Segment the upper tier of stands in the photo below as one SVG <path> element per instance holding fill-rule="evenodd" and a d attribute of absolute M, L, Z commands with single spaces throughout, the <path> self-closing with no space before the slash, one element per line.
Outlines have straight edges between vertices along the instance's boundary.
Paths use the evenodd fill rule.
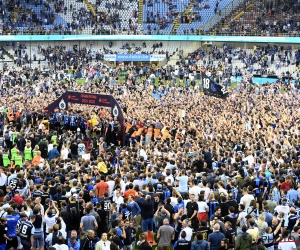
<path fill-rule="evenodd" d="M 188 35 L 212 34 L 217 35 L 253 35 L 276 36 L 298 36 L 300 31 L 300 3 L 296 0 L 257 0 L 253 1 L 247 0 L 134 0 L 76 0 L 0 0 L 0 34 L 6 35 L 15 34 L 108 34 L 120 34 L 137 35 L 141 34 Z"/>

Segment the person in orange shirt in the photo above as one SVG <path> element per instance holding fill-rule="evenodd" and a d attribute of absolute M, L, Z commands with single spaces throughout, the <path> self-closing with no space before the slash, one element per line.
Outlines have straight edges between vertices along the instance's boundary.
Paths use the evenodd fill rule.
<path fill-rule="evenodd" d="M 164 141 L 168 140 L 166 139 L 170 137 L 169 131 L 169 129 L 167 126 L 162 133 L 162 140 Z"/>
<path fill-rule="evenodd" d="M 125 190 L 124 197 L 124 198 L 128 198 L 130 195 L 134 195 L 132 196 L 136 197 L 136 193 L 137 194 L 135 190 L 132 188 L 134 187 L 132 183 L 129 183 L 128 187 L 130 188 L 126 191 Z"/>
<path fill-rule="evenodd" d="M 109 186 L 105 181 L 105 177 L 106 176 L 102 175 L 101 174 L 100 181 L 95 187 L 96 191 L 96 196 L 99 198 L 104 198 L 104 194 L 105 192 L 110 193 L 109 190 Z"/>
<path fill-rule="evenodd" d="M 135 138 L 137 142 L 140 142 L 141 137 L 144 131 L 144 129 L 145 128 L 141 127 L 137 129 L 139 130 L 136 132 Z"/>
<path fill-rule="evenodd" d="M 159 138 L 159 136 L 161 132 L 161 130 L 157 127 L 155 127 L 154 132 L 154 138 L 155 140 L 158 136 Z"/>
<path fill-rule="evenodd" d="M 36 165 L 35 164 L 39 165 L 41 162 L 42 157 L 41 156 L 41 151 L 38 151 L 36 155 L 35 156 L 32 161 L 32 165 Z"/>

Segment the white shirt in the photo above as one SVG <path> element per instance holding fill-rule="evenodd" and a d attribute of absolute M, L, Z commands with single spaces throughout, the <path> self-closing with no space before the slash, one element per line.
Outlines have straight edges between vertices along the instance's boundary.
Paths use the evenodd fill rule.
<path fill-rule="evenodd" d="M 120 206 L 123 202 L 124 204 L 124 199 L 121 195 L 120 197 L 116 197 L 115 199 L 116 207 L 116 211 L 119 211 Z"/>
<path fill-rule="evenodd" d="M 251 201 L 254 200 L 254 199 L 253 195 L 248 194 L 246 195 L 245 195 L 241 198 L 240 203 L 245 205 L 245 209 L 247 209 L 250 205 Z"/>
<path fill-rule="evenodd" d="M 6 184 L 7 180 L 7 176 L 3 173 L 1 173 L 0 176 L 0 186 L 4 186 Z"/>
<path fill-rule="evenodd" d="M 66 244 L 62 244 L 60 245 L 56 244 L 52 246 L 57 250 L 69 250 L 68 246 Z"/>
<path fill-rule="evenodd" d="M 62 159 L 64 160 L 68 158 L 68 154 L 69 152 L 68 148 L 66 148 L 62 150 L 61 153 Z"/>
<path fill-rule="evenodd" d="M 171 185 L 173 185 L 174 180 L 173 176 L 170 175 L 165 177 L 165 181 L 168 182 L 168 180 L 171 180 Z"/>
<path fill-rule="evenodd" d="M 201 188 L 201 192 L 203 189 L 205 191 L 204 198 L 205 202 L 207 200 L 211 191 L 209 187 L 205 187 Z"/>
<path fill-rule="evenodd" d="M 289 242 L 288 239 L 284 239 L 284 242 L 280 242 L 278 246 L 278 249 L 283 250 L 292 250 L 296 249 L 296 246 L 295 242 Z"/>
<path fill-rule="evenodd" d="M 55 216 L 49 217 L 46 215 L 45 215 L 44 219 L 45 217 L 46 227 L 46 232 L 49 233 L 49 228 L 53 227 L 53 226 L 55 223 Z"/>
<path fill-rule="evenodd" d="M 240 227 L 243 227 L 241 226 L 246 225 L 246 220 L 247 212 L 243 211 L 241 213 L 240 211 L 238 218 L 240 218 Z"/>
<path fill-rule="evenodd" d="M 181 231 L 185 231 L 186 233 L 186 238 L 184 238 L 188 241 L 192 241 L 191 240 L 193 233 L 192 229 L 190 227 L 186 227 Z M 181 240 L 181 237 L 180 238 Z"/>
<path fill-rule="evenodd" d="M 177 204 L 178 204 L 177 198 L 175 197 L 171 197 L 171 203 L 170 203 L 173 207 Z"/>
<path fill-rule="evenodd" d="M 111 180 L 106 182 L 109 186 L 109 188 L 110 192 L 109 197 L 112 197 L 114 192 L 115 181 Z"/>
<path fill-rule="evenodd" d="M 199 202 L 197 202 L 198 206 L 198 213 L 202 213 L 207 211 L 206 210 L 208 207 L 207 203 L 203 201 Z"/>
<path fill-rule="evenodd" d="M 96 243 L 95 250 L 110 250 L 110 246 L 111 242 L 107 240 L 105 241 L 100 240 L 100 241 Z"/>
<path fill-rule="evenodd" d="M 199 200 L 198 199 L 201 189 L 199 186 L 194 186 L 189 189 L 189 194 L 194 194 L 195 196 L 195 200 Z"/>
<path fill-rule="evenodd" d="M 49 144 L 48 147 L 48 152 L 53 149 L 53 144 Z"/>

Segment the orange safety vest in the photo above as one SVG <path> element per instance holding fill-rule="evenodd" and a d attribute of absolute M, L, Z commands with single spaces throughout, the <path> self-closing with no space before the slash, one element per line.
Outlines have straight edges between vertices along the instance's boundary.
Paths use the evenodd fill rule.
<path fill-rule="evenodd" d="M 156 128 L 154 130 L 154 136 L 155 138 L 159 136 L 160 134 L 160 129 Z"/>
<path fill-rule="evenodd" d="M 129 129 L 133 127 L 133 125 L 129 123 L 129 124 L 126 125 L 126 128 L 125 133 L 128 133 Z"/>
<path fill-rule="evenodd" d="M 135 138 L 137 131 L 134 131 L 131 136 L 131 138 Z"/>
<path fill-rule="evenodd" d="M 163 134 L 162 139 L 165 140 L 169 137 L 169 131 L 168 130 L 164 130 Z"/>
<path fill-rule="evenodd" d="M 137 132 L 136 131 L 136 136 L 141 136 L 142 133 L 144 129 L 143 128 L 139 128 Z"/>

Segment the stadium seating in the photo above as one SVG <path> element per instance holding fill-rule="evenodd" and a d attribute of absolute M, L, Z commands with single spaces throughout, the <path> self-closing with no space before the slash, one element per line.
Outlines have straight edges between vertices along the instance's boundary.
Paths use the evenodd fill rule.
<path fill-rule="evenodd" d="M 0 6 L 0 25 L 2 34 L 129 34 L 139 35 L 140 34 L 191 35 L 195 34 L 240 35 L 292 36 L 298 36 L 300 32 L 300 20 L 299 15 L 300 3 L 296 0 L 274 2 L 266 0 L 206 0 L 202 1 L 196 0 L 125 0 L 121 1 L 109 0 L 105 1 L 95 0 L 69 0 L 61 1 L 39 0 L 3 0 Z"/>

